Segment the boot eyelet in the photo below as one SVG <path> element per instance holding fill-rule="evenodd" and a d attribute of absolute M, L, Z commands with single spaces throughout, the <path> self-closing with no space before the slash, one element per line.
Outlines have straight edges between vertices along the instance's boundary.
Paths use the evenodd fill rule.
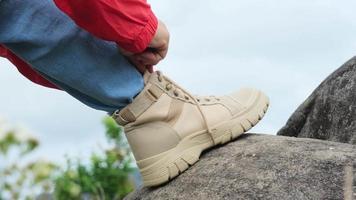
<path fill-rule="evenodd" d="M 172 89 L 172 85 L 168 84 L 167 86 L 166 84 L 166 90 L 170 91 Z"/>
<path fill-rule="evenodd" d="M 187 96 L 185 96 L 185 100 L 189 100 L 190 98 Z"/>
<path fill-rule="evenodd" d="M 117 118 L 119 116 L 120 110 L 117 110 L 111 115 L 115 118 Z"/>
<path fill-rule="evenodd" d="M 174 91 L 173 93 L 177 98 L 179 96 L 178 92 Z"/>

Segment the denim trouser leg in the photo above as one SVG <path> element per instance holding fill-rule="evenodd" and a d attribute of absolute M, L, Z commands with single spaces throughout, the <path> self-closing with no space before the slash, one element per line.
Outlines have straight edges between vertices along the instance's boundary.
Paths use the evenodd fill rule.
<path fill-rule="evenodd" d="M 79 28 L 66 16 L 57 8 L 51 0 L 0 0 L 0 43 L 3 44 L 24 60 L 28 62 L 33 68 L 49 80 L 82 102 L 91 107 L 109 112 L 122 108 L 131 102 L 134 96 L 138 94 L 143 88 L 143 80 L 142 76 L 123 56 L 119 54 L 114 43 L 104 41 L 93 36 L 87 32 Z"/>

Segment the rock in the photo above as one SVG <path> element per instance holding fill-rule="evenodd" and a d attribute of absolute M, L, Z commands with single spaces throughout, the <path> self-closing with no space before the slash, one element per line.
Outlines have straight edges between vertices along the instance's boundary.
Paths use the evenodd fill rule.
<path fill-rule="evenodd" d="M 354 57 L 340 68 L 328 77 L 295 112 L 290 118 L 285 126 L 278 133 L 278 135 L 291 136 L 305 138 L 314 138 L 324 140 L 354 144 L 356 144 L 356 57 Z"/>
<path fill-rule="evenodd" d="M 265 135 L 259 135 L 247 134 L 235 141 L 207 152 L 202 156 L 200 161 L 168 184 L 157 188 L 142 188 L 129 195 L 125 200 L 166 200 L 170 199 L 195 200 L 244 199 L 281 199 L 286 200 L 291 199 L 295 200 L 302 199 L 343 199 L 350 200 L 356 197 L 356 179 L 352 179 L 356 172 L 356 146 L 347 144 L 310 139 Z"/>

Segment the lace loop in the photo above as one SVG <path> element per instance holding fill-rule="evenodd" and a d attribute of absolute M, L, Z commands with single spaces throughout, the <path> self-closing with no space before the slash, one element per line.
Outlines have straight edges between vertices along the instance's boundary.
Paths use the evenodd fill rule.
<path fill-rule="evenodd" d="M 169 87 L 171 87 L 169 90 L 173 88 L 175 88 L 174 92 L 173 92 L 175 96 L 179 96 L 179 92 L 177 91 L 182 91 L 185 95 L 186 100 L 188 100 L 189 98 L 193 100 L 193 101 L 197 107 L 203 119 L 207 132 L 211 138 L 214 144 L 216 144 L 215 140 L 213 136 L 213 133 L 208 123 L 206 115 L 204 113 L 202 108 L 200 104 L 200 99 L 198 98 L 193 97 L 190 93 L 185 90 L 177 85 L 175 82 L 166 77 L 163 77 L 162 73 L 159 71 L 157 71 L 158 79 L 159 82 L 161 82 L 165 79 L 168 83 L 169 82 L 166 86 L 167 91 L 168 90 L 167 86 L 170 85 Z M 188 96 L 188 99 L 187 98 Z M 210 99 L 209 100 L 210 102 Z"/>

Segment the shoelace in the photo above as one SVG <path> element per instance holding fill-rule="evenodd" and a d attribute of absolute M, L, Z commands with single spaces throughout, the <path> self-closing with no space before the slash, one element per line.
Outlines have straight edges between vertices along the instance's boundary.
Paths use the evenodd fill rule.
<path fill-rule="evenodd" d="M 190 97 L 196 105 L 202 117 L 208 133 L 212 140 L 215 145 L 215 139 L 214 141 L 213 133 L 211 129 L 208 124 L 208 122 L 206 116 L 203 111 L 201 106 L 199 102 L 200 100 L 191 95 L 191 94 L 184 89 L 180 87 L 172 80 L 167 77 L 163 76 L 161 72 L 159 71 L 157 71 L 157 73 L 158 81 L 161 82 L 164 80 L 165 80 L 169 83 L 166 84 L 166 89 L 169 90 L 174 89 L 173 93 L 175 94 L 173 95 L 179 96 L 180 91 L 182 91 L 185 95 L 185 99 L 188 100 L 187 96 L 188 97 Z M 217 97 L 211 96 L 212 97 L 216 98 Z"/>

